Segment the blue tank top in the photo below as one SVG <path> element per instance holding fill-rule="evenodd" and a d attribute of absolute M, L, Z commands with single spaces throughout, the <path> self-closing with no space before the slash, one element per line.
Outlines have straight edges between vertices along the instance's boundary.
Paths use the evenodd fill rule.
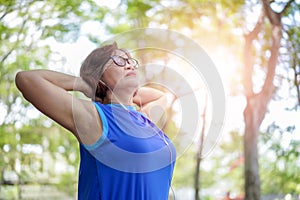
<path fill-rule="evenodd" d="M 174 147 L 167 136 L 146 117 L 142 114 L 136 111 L 134 107 L 130 106 L 123 107 L 117 104 L 102 104 L 94 102 L 102 122 L 103 130 L 102 134 L 98 141 L 91 145 L 80 144 L 80 153 L 81 159 L 79 172 L 78 195 L 78 200 L 167 200 L 176 158 L 176 152 Z"/>

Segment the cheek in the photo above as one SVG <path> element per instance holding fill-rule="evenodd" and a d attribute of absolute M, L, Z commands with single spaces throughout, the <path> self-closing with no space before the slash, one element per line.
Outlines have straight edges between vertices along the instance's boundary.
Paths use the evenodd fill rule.
<path fill-rule="evenodd" d="M 103 75 L 103 80 L 110 88 L 114 88 L 116 84 L 118 84 L 119 81 L 123 81 L 122 80 L 124 76 L 124 71 L 118 70 L 113 70 L 109 71 Z"/>

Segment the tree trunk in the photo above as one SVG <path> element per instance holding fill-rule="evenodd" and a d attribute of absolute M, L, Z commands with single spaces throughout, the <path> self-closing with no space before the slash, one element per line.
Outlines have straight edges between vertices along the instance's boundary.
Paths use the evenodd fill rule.
<path fill-rule="evenodd" d="M 258 150 L 257 145 L 259 133 L 260 122 L 257 120 L 259 115 L 264 114 L 264 111 L 257 109 L 261 107 L 260 103 L 260 99 L 256 96 L 247 100 L 247 105 L 244 112 L 245 125 L 244 140 L 244 146 L 245 166 L 244 170 L 245 178 L 245 199 L 250 200 L 260 200 L 260 178 L 259 173 L 258 154 Z"/>
<path fill-rule="evenodd" d="M 195 178 L 195 194 L 194 198 L 195 200 L 199 200 L 200 199 L 199 196 L 199 192 L 200 188 L 199 183 L 200 173 L 200 169 L 201 155 L 200 157 L 197 153 L 196 158 L 196 163 Z"/>
<path fill-rule="evenodd" d="M 257 146 L 260 126 L 266 113 L 268 104 L 270 101 L 274 92 L 274 87 L 273 83 L 275 75 L 275 71 L 278 58 L 279 55 L 280 41 L 282 37 L 282 32 L 281 17 L 294 0 L 289 1 L 284 8 L 281 13 L 277 13 L 272 10 L 269 0 L 262 0 L 263 8 L 262 14 L 253 30 L 249 34 L 245 36 L 244 57 L 245 66 L 244 75 L 244 93 L 247 100 L 247 104 L 244 113 L 245 128 L 244 137 L 244 146 L 245 166 L 244 170 L 245 182 L 245 200 L 260 200 L 260 182 L 258 156 L 258 148 Z M 253 73 L 253 60 L 252 50 L 253 42 L 261 31 L 265 16 L 267 17 L 271 25 L 271 39 L 272 43 L 270 49 L 271 55 L 268 61 L 266 75 L 263 86 L 260 92 L 256 94 L 252 91 L 254 90 L 252 79 Z"/>
<path fill-rule="evenodd" d="M 205 136 L 206 122 L 207 101 L 208 98 L 206 93 L 205 100 L 205 105 L 202 116 L 201 116 L 203 124 L 201 130 L 200 135 L 200 139 L 198 149 L 196 156 L 196 161 L 195 178 L 195 200 L 199 200 L 201 199 L 199 195 L 201 187 L 200 181 L 199 181 L 201 177 L 200 174 L 200 169 L 202 158 L 202 153 L 204 141 Z"/>

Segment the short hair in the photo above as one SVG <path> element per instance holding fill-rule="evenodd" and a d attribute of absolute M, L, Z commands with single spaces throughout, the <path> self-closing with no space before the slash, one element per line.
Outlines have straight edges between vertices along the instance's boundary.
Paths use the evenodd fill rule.
<path fill-rule="evenodd" d="M 92 99 L 96 99 L 96 97 L 97 97 L 103 100 L 103 99 L 106 95 L 107 91 L 108 88 L 99 82 L 101 78 L 104 71 L 104 67 L 105 65 L 113 54 L 118 48 L 116 41 L 112 44 L 103 46 L 96 49 L 91 52 L 86 58 L 81 66 L 80 71 L 80 75 L 84 81 L 86 81 L 89 85 L 95 92 L 95 97 L 92 97 Z"/>

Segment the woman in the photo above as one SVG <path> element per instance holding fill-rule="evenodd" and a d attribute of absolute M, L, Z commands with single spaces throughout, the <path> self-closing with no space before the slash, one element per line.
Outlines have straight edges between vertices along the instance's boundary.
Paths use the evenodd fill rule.
<path fill-rule="evenodd" d="M 88 56 L 83 63 L 80 70 L 80 77 L 73 76 L 48 70 L 36 70 L 20 72 L 16 74 L 16 85 L 26 99 L 43 113 L 74 134 L 79 142 L 81 159 L 80 164 L 78 190 L 78 199 L 91 200 L 101 199 L 106 200 L 124 199 L 129 200 L 167 200 L 175 162 L 175 150 L 169 139 L 149 119 L 152 106 L 165 104 L 166 100 L 162 92 L 151 88 L 138 88 L 137 60 L 133 59 L 127 51 L 118 48 L 116 43 L 93 50 Z M 81 99 L 72 95 L 67 91 L 80 91 L 92 100 Z M 140 105 L 139 111 L 134 105 Z"/>

